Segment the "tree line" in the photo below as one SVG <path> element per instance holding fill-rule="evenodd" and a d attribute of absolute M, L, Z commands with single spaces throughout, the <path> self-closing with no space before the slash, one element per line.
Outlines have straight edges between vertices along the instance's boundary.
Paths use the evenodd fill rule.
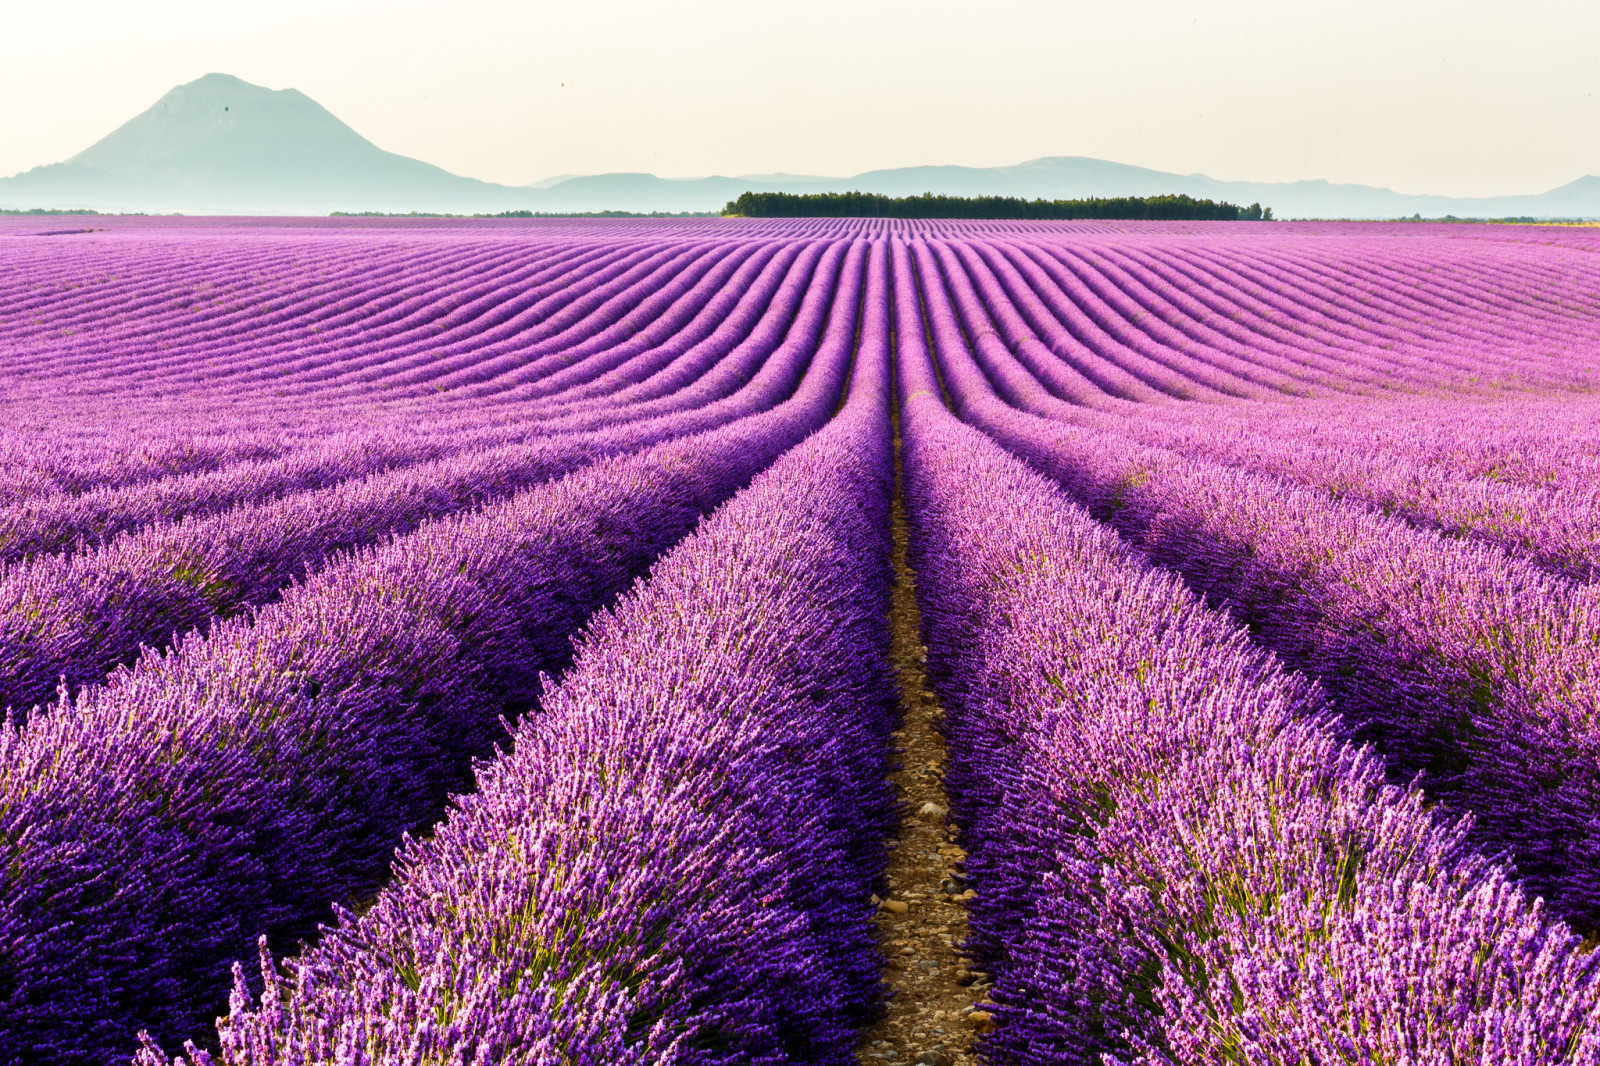
<path fill-rule="evenodd" d="M 728 203 L 723 212 L 724 216 L 753 217 L 886 217 L 891 218 L 1042 219 L 1255 220 L 1272 220 L 1272 211 L 1255 202 L 1248 207 L 1178 194 L 1138 197 L 1096 197 L 1068 200 L 1027 199 L 1002 196 L 960 197 L 926 193 L 901 198 L 861 192 L 803 194 L 747 191 Z"/>

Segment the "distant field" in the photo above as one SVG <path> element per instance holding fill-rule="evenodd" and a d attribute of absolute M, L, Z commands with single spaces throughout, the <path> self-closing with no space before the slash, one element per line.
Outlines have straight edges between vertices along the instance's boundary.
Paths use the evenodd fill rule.
<path fill-rule="evenodd" d="M 1600 239 L 1590 228 L 1432 224 L 824 219 L 202 219 L 0 216 L 0 692 L 11 719 L 0 748 L 0 1063 L 286 1063 L 935 1062 L 1570 1062 L 1600 1045 L 1600 839 Z"/>

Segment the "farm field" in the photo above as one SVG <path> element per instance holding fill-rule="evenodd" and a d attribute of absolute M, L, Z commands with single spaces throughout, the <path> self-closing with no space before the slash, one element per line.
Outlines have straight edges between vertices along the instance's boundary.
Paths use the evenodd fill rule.
<path fill-rule="evenodd" d="M 1600 433 L 1600 230 L 1578 227 L 1325 223 L 642 220 L 216 219 L 0 216 L 0 918 L 0 1063 L 281 1066 L 669 1063 L 1600 1063 Z"/>

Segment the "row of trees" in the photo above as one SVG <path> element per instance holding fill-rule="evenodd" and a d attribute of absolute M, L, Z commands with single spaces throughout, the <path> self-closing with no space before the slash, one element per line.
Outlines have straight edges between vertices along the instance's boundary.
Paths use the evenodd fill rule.
<path fill-rule="evenodd" d="M 726 205 L 723 215 L 745 217 L 854 217 L 1032 219 L 1271 220 L 1271 210 L 1255 203 L 1248 207 L 1182 195 L 1051 200 L 996 196 L 960 197 L 927 193 L 903 198 L 860 192 L 803 194 L 747 191 Z"/>

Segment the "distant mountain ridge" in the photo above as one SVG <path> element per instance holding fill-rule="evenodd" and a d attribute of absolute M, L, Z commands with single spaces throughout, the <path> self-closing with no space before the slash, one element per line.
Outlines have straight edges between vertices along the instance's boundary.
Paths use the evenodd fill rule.
<path fill-rule="evenodd" d="M 713 211 L 746 190 L 795 192 L 862 191 L 900 197 L 925 192 L 1055 199 L 1174 193 L 1271 207 L 1279 218 L 1391 218 L 1409 216 L 1600 218 L 1600 177 L 1588 176 L 1541 194 L 1472 199 L 1398 193 L 1384 188 L 1319 180 L 1282 183 L 1223 181 L 1201 174 L 1182 175 L 1078 156 L 1046 157 L 1004 167 L 924 166 L 871 171 L 845 178 L 776 174 L 670 180 L 643 173 L 560 176 L 519 188 L 477 180 L 380 149 L 307 96 L 293 89 L 269 90 L 224 74 L 211 74 L 171 90 L 151 107 L 73 158 L 0 179 L 0 207 L 238 214 L 326 214 L 332 211 L 442 212 Z"/>

